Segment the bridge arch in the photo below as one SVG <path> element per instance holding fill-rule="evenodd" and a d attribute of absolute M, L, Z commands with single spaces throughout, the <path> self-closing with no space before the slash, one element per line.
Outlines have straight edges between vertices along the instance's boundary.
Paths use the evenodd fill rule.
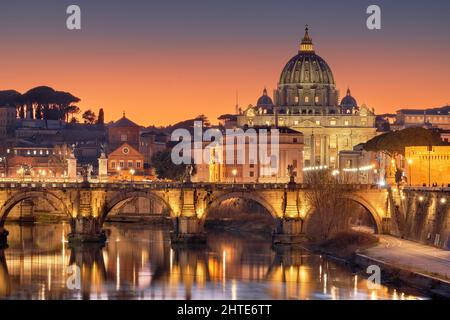
<path fill-rule="evenodd" d="M 205 213 L 202 217 L 203 224 L 205 222 L 209 212 L 217 207 L 224 201 L 231 199 L 242 199 L 251 200 L 257 203 L 267 210 L 270 214 L 274 220 L 278 217 L 277 212 L 273 206 L 266 200 L 261 196 L 253 192 L 236 192 L 230 191 L 232 192 L 225 193 L 218 196 L 206 207 Z"/>
<path fill-rule="evenodd" d="M 26 200 L 41 199 L 45 199 L 53 208 L 58 209 L 62 209 L 62 211 L 70 217 L 71 217 L 70 211 L 67 206 L 63 199 L 59 197 L 51 192 L 41 191 L 26 191 L 24 192 L 20 192 L 15 194 L 6 201 L 0 208 L 0 226 L 3 226 L 10 212 L 16 205 L 22 201 Z"/>
<path fill-rule="evenodd" d="M 154 192 L 142 191 L 130 191 L 126 192 L 121 192 L 116 195 L 110 200 L 106 202 L 105 207 L 101 219 L 101 224 L 103 223 L 110 212 L 114 209 L 126 203 L 126 202 L 136 198 L 145 198 L 154 201 L 158 202 L 160 204 L 169 211 L 169 216 L 173 216 L 173 211 L 170 205 L 165 199 Z"/>
<path fill-rule="evenodd" d="M 363 197 L 357 194 L 349 194 L 345 194 L 343 197 L 354 202 L 360 205 L 368 212 L 372 219 L 374 223 L 375 233 L 378 234 L 382 232 L 382 219 L 379 213 L 373 205 Z M 304 219 L 305 223 L 305 227 L 303 231 L 306 231 L 309 222 L 311 217 L 314 213 L 314 208 L 310 208 L 306 214 Z"/>

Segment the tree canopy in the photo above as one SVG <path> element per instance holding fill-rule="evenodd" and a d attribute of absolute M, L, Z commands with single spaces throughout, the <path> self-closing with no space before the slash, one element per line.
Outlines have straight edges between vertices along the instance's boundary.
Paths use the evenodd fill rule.
<path fill-rule="evenodd" d="M 438 132 L 420 127 L 410 127 L 402 130 L 389 132 L 375 137 L 368 141 L 364 145 L 364 150 L 369 151 L 382 152 L 392 157 L 398 154 L 404 155 L 405 147 L 410 146 L 419 146 L 442 145 L 443 143 Z"/>
<path fill-rule="evenodd" d="M 186 169 L 186 165 L 182 164 L 178 165 L 174 164 L 171 159 L 171 149 L 166 149 L 168 150 L 160 151 L 153 155 L 152 159 L 152 165 L 156 172 L 157 177 L 160 179 L 168 179 L 176 181 L 181 181 L 185 177 Z M 194 175 L 195 173 L 195 166 L 194 168 Z"/>
<path fill-rule="evenodd" d="M 69 116 L 79 112 L 79 108 L 73 104 L 77 103 L 81 100 L 69 92 L 57 91 L 50 87 L 46 86 L 39 86 L 29 90 L 23 94 L 13 90 L 0 91 L 0 105 L 14 107 L 17 109 L 20 118 L 24 118 L 28 115 L 33 119 L 58 120 L 69 121 Z"/>
<path fill-rule="evenodd" d="M 94 124 L 96 121 L 96 117 L 95 113 L 91 110 L 87 110 L 83 113 L 82 117 L 85 123 L 88 124 Z"/>

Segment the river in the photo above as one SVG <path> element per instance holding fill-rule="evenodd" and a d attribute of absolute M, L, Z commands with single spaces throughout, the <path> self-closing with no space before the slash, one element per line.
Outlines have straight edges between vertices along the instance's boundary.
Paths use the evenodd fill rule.
<path fill-rule="evenodd" d="M 107 224 L 108 241 L 103 248 L 96 246 L 92 247 L 71 249 L 65 239 L 70 227 L 66 223 L 27 225 L 7 224 L 9 248 L 0 251 L 0 298 L 5 299 L 414 299 L 426 297 L 409 288 L 396 288 L 387 284 L 374 289 L 369 289 L 365 273 L 356 274 L 348 267 L 325 257 L 302 249 L 273 249 L 269 238 L 261 236 L 241 235 L 215 231 L 208 232 L 208 244 L 206 248 L 171 248 L 168 227 L 128 224 Z"/>

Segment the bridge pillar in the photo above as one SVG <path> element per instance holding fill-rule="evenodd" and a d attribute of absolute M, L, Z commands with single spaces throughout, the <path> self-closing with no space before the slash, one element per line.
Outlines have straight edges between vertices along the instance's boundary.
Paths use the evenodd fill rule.
<path fill-rule="evenodd" d="M 176 217 L 174 220 L 174 230 L 171 234 L 171 239 L 172 243 L 186 243 L 201 244 L 206 243 L 206 235 L 203 229 L 203 223 L 196 213 L 196 191 L 191 188 L 184 188 L 181 193 L 181 215 Z"/>
<path fill-rule="evenodd" d="M 277 227 L 276 231 L 272 234 L 272 240 L 273 244 L 278 245 L 276 244 L 285 245 L 301 243 L 305 238 L 302 232 L 302 220 L 299 218 L 293 218 L 286 217 L 278 219 L 277 223 Z"/>
<path fill-rule="evenodd" d="M 102 228 L 101 224 L 99 219 L 94 217 L 78 217 L 76 218 L 72 218 L 70 223 L 71 227 L 71 232 L 68 236 L 69 243 L 83 243 L 106 242 L 106 235 Z"/>
<path fill-rule="evenodd" d="M 9 233 L 4 227 L 0 226 L 0 248 L 3 248 L 7 246 L 7 237 Z"/>
<path fill-rule="evenodd" d="M 102 228 L 102 223 L 99 215 L 94 215 L 92 204 L 92 192 L 89 190 L 80 190 L 76 202 L 76 216 L 72 217 L 70 222 L 71 228 L 71 232 L 68 236 L 69 243 L 85 243 L 102 242 L 106 241 L 106 235 Z"/>
<path fill-rule="evenodd" d="M 304 240 L 304 235 L 302 232 L 302 225 L 303 221 L 300 217 L 299 202 L 299 195 L 293 183 L 288 184 L 288 189 L 284 192 L 283 211 L 283 217 L 278 219 L 277 223 L 277 227 L 273 235 L 272 239 L 274 244 L 286 244 L 286 245 L 299 243 Z"/>

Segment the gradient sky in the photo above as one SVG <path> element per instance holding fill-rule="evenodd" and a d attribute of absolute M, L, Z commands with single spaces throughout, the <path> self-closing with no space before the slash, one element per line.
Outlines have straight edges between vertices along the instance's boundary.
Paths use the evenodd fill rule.
<path fill-rule="evenodd" d="M 309 24 L 316 52 L 326 60 L 332 69 L 342 98 L 348 85 L 359 104 L 365 103 L 378 113 L 393 112 L 400 108 L 418 108 L 442 106 L 450 102 L 450 0 L 407 1 L 343 0 L 310 1 L 294 0 L 68 0 L 1 0 L 0 5 L 0 90 L 13 89 L 23 92 L 34 86 L 49 85 L 58 90 L 68 91 L 81 98 L 80 107 L 84 109 L 91 108 L 97 113 L 99 107 L 104 107 L 106 120 L 117 120 L 124 110 L 129 118 L 142 125 L 164 125 L 206 113 L 214 123 L 218 115 L 235 111 L 236 89 L 239 93 L 239 104 L 243 107 L 255 104 L 265 85 L 271 93 L 276 86 L 281 71 L 285 64 L 298 51 L 298 44 L 304 33 L 304 24 Z M 366 7 L 371 4 L 380 4 L 382 11 L 382 30 L 372 32 L 366 28 Z M 78 4 L 82 11 L 82 31 L 70 31 L 66 29 L 66 7 L 71 4 Z"/>

